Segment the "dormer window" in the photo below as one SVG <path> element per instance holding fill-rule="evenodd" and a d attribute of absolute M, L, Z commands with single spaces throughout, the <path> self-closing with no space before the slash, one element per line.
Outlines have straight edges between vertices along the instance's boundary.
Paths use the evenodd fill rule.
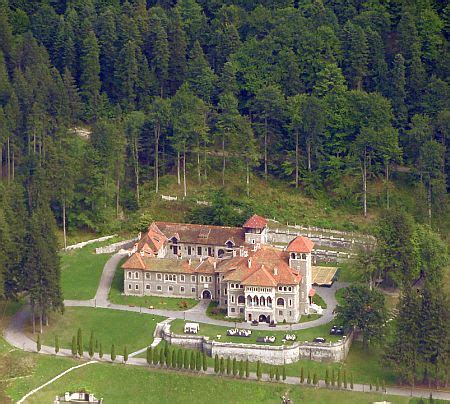
<path fill-rule="evenodd" d="M 307 259 L 305 258 L 307 258 L 305 253 L 302 254 L 302 259 L 305 260 Z"/>
<path fill-rule="evenodd" d="M 226 243 L 225 243 L 228 248 L 231 248 L 235 245 L 233 241 L 231 240 L 227 240 Z"/>

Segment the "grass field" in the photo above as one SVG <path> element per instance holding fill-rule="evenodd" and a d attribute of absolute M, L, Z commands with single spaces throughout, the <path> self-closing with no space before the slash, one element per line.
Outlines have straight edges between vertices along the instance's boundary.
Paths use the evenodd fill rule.
<path fill-rule="evenodd" d="M 91 244 L 81 249 L 63 252 L 61 254 L 61 286 L 64 299 L 77 300 L 85 300 L 94 298 L 105 263 L 110 258 L 110 254 L 95 254 L 94 249 L 102 245 L 106 245 L 119 241 L 114 238 L 104 242 Z"/>
<path fill-rule="evenodd" d="M 198 300 L 187 298 L 176 298 L 153 296 L 145 296 L 141 297 L 135 296 L 127 296 L 123 295 L 123 271 L 120 267 L 125 260 L 121 260 L 116 270 L 109 295 L 109 300 L 114 303 L 119 304 L 146 307 L 151 307 L 159 309 L 174 310 L 185 310 L 191 308 L 197 304 Z"/>
<path fill-rule="evenodd" d="M 378 393 L 365 393 L 343 392 L 286 385 L 279 383 L 267 383 L 223 378 L 214 376 L 198 375 L 192 375 L 166 371 L 128 366 L 104 364 L 94 364 L 74 371 L 51 384 L 28 399 L 27 403 L 37 403 L 52 402 L 56 395 L 69 391 L 84 389 L 93 393 L 98 397 L 102 397 L 106 403 L 209 403 L 213 402 L 228 403 L 279 403 L 282 395 L 287 395 L 295 403 L 303 402 L 314 403 L 361 403 L 385 400 L 395 403 L 410 403 L 409 398 L 388 396 Z M 18 399 L 25 391 L 14 384 L 7 391 L 13 399 Z"/>
<path fill-rule="evenodd" d="M 71 349 L 72 337 L 77 335 L 78 328 L 82 328 L 84 350 L 88 351 L 91 331 L 94 330 L 94 338 L 98 340 L 98 343 L 102 343 L 103 353 L 109 353 L 112 344 L 115 344 L 116 354 L 121 354 L 123 350 L 124 345 L 126 345 L 129 353 L 149 345 L 153 340 L 153 334 L 156 324 L 164 319 L 162 317 L 145 314 L 97 308 L 79 307 L 70 307 L 65 310 L 65 315 L 55 315 L 51 318 L 50 325 L 44 328 L 44 332 L 41 338 L 42 344 L 47 345 L 54 346 L 54 339 L 57 334 L 59 338 L 60 347 Z M 30 334 L 33 339 L 37 337 Z M 32 331 L 28 328 L 28 332 Z"/>
<path fill-rule="evenodd" d="M 273 335 L 277 337 L 275 343 L 270 345 L 282 345 L 282 340 L 287 333 L 296 335 L 298 341 L 311 341 L 316 337 L 325 337 L 329 341 L 336 341 L 341 338 L 338 336 L 328 334 L 331 327 L 329 324 L 302 330 L 294 331 L 277 331 L 276 328 L 270 331 L 258 330 L 258 327 L 252 328 L 252 335 L 249 337 L 230 337 L 226 335 L 227 328 L 234 328 L 234 324 L 230 324 L 230 327 L 215 326 L 215 325 L 200 323 L 199 335 L 209 336 L 212 339 L 217 340 L 217 335 L 221 335 L 220 341 L 226 342 L 247 343 L 256 343 L 257 337 L 271 336 Z M 171 322 L 171 331 L 178 334 L 184 334 L 184 328 L 185 320 L 178 319 Z"/>

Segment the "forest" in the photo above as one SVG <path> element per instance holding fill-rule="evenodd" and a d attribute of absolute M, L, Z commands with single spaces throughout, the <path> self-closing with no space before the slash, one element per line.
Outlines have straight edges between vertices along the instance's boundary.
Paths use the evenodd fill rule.
<path fill-rule="evenodd" d="M 445 1 L 239 0 L 120 1 L 116 0 L 0 0 L 0 230 L 2 273 L 22 265 L 21 245 L 34 243 L 41 233 L 46 245 L 58 245 L 47 227 L 66 229 L 86 229 L 93 232 L 115 231 L 130 226 L 126 219 L 145 205 L 146 194 L 159 192 L 161 178 L 174 175 L 182 195 L 189 196 L 192 183 L 208 183 L 213 173 L 223 187 L 231 178 L 240 180 L 245 195 L 251 198 L 253 179 L 274 180 L 290 184 L 291 192 L 331 200 L 334 207 L 345 207 L 366 217 L 373 207 L 402 206 L 401 198 L 390 197 L 399 172 L 415 197 L 411 213 L 417 221 L 439 228 L 448 212 L 448 136 L 450 125 L 449 69 L 450 7 Z M 370 192 L 372 183 L 382 184 L 376 199 Z M 6 288 L 12 292 L 19 282 L 14 275 Z M 44 259 L 57 259 L 50 250 Z"/>

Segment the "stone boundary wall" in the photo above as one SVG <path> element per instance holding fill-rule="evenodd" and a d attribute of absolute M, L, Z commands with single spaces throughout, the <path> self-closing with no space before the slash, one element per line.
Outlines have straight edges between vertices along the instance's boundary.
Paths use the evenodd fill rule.
<path fill-rule="evenodd" d="M 122 241 L 103 247 L 96 248 L 95 251 L 96 254 L 108 254 L 117 252 L 121 250 L 122 249 L 128 249 L 132 247 L 138 240 L 138 238 L 133 238 L 135 239 L 126 240 Z"/>
<path fill-rule="evenodd" d="M 93 243 L 105 241 L 112 238 L 117 237 L 117 234 L 113 234 L 115 235 L 111 235 L 89 240 L 72 245 L 66 247 L 66 249 L 62 249 L 67 251 L 71 250 L 80 249 L 88 245 Z"/>
<path fill-rule="evenodd" d="M 198 349 L 206 353 L 208 356 L 213 357 L 217 354 L 219 358 L 221 357 L 239 360 L 260 361 L 267 364 L 279 365 L 296 362 L 301 359 L 306 359 L 324 362 L 337 362 L 344 361 L 348 354 L 353 337 L 353 332 L 347 338 L 335 343 L 329 343 L 297 342 L 291 345 L 276 346 L 268 345 L 247 344 L 226 342 L 211 341 L 208 337 L 192 335 L 181 335 L 175 334 L 170 331 L 170 324 L 165 324 L 160 330 L 160 337 L 171 344 L 183 347 L 189 349 Z"/>

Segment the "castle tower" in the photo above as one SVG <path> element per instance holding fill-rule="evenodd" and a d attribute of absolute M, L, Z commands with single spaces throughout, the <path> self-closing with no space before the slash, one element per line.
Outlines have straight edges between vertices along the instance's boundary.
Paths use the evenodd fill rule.
<path fill-rule="evenodd" d="M 313 293 L 312 284 L 312 263 L 311 256 L 314 244 L 311 240 L 305 237 L 299 236 L 290 242 L 286 249 L 289 254 L 289 266 L 294 269 L 298 270 L 302 277 L 302 281 L 300 285 L 299 297 L 301 314 L 305 314 L 309 312 L 310 297 L 310 293 Z"/>
<path fill-rule="evenodd" d="M 245 242 L 249 244 L 260 245 L 267 243 L 267 233 L 268 235 L 267 220 L 262 217 L 257 215 L 253 215 L 253 216 L 249 218 L 243 226 L 245 233 Z"/>

